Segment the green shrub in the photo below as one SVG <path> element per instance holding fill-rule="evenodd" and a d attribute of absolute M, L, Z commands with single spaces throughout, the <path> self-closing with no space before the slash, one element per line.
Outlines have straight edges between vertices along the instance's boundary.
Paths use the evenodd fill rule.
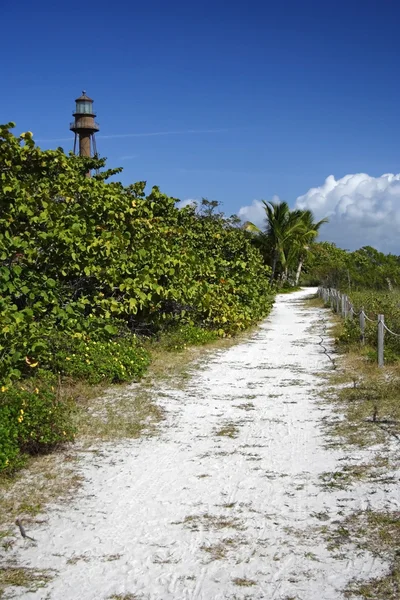
<path fill-rule="evenodd" d="M 352 320 L 348 319 L 344 321 L 338 339 L 340 342 L 345 344 L 359 342 L 360 340 L 360 329 L 358 319 L 354 319 Z"/>
<path fill-rule="evenodd" d="M 58 399 L 54 385 L 36 378 L 31 380 L 27 386 L 20 384 L 8 386 L 2 386 L 0 390 L 0 470 L 6 470 L 10 471 L 18 467 L 23 463 L 25 454 L 35 454 L 49 451 L 62 442 L 71 441 L 74 437 L 74 429 L 71 423 L 72 404 Z"/>
<path fill-rule="evenodd" d="M 175 199 L 161 193 L 156 186 L 146 195 L 146 181 L 124 187 L 119 181 L 106 182 L 114 172 L 106 171 L 91 178 L 86 177 L 87 170 L 103 167 L 106 161 L 65 155 L 62 149 L 43 151 L 35 145 L 30 132 L 15 136 L 10 131 L 14 124 L 0 125 L 0 196 L 2 204 L 0 216 L 0 351 L 3 357 L 4 372 L 0 364 L 0 379 L 18 379 L 26 355 L 43 362 L 48 337 L 55 331 L 88 333 L 92 340 L 97 332 L 113 331 L 115 320 L 131 328 L 154 331 L 177 319 L 180 324 L 200 322 L 229 334 L 237 332 L 266 316 L 271 308 L 274 294 L 269 287 L 270 268 L 265 265 L 261 251 L 254 246 L 247 232 L 238 227 L 237 218 L 227 218 L 217 210 L 218 202 L 203 200 L 197 212 L 193 207 L 177 208 Z"/>
<path fill-rule="evenodd" d="M 365 344 L 372 347 L 372 349 L 376 349 L 377 345 L 377 320 L 378 314 L 384 314 L 385 324 L 394 332 L 400 334 L 400 296 L 398 292 L 387 292 L 366 290 L 364 291 L 354 291 L 349 294 L 350 299 L 357 314 L 362 308 L 368 317 L 365 321 Z M 343 343 L 353 343 L 360 340 L 360 329 L 358 315 L 351 320 L 347 319 L 343 326 L 339 341 Z M 385 358 L 385 362 L 394 362 L 400 358 L 400 338 L 386 331 L 384 346 Z M 371 358 L 373 361 L 376 354 L 372 353 Z"/>
<path fill-rule="evenodd" d="M 400 360 L 400 354 L 393 352 L 389 347 L 384 350 L 384 363 L 385 365 L 389 364 L 393 364 Z M 369 361 L 375 363 L 378 361 L 378 354 L 377 350 L 371 349 L 367 351 L 366 357 Z"/>
<path fill-rule="evenodd" d="M 144 348 L 140 346 L 135 336 L 131 335 L 114 341 L 98 341 L 83 337 L 65 336 L 59 340 L 57 349 L 50 366 L 52 370 L 66 376 L 78 379 L 84 379 L 91 384 L 96 384 L 101 382 L 116 383 L 138 379 L 144 374 L 150 362 L 150 355 Z"/>
<path fill-rule="evenodd" d="M 11 404 L 8 398 L 4 397 L 7 389 L 4 385 L 1 389 L 0 402 L 0 472 L 5 469 L 10 470 L 22 466 L 24 461 L 21 455 L 18 443 L 18 407 Z"/>
<path fill-rule="evenodd" d="M 215 340 L 219 337 L 218 332 L 193 325 L 183 325 L 167 333 L 163 334 L 160 341 L 162 346 L 169 351 L 182 351 L 189 345 L 203 345 Z"/>

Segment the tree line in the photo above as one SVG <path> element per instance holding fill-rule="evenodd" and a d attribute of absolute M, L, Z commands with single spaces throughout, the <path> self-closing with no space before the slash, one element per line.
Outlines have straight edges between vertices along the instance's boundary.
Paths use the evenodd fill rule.
<path fill-rule="evenodd" d="M 369 290 L 396 291 L 400 286 L 400 256 L 383 253 L 370 246 L 365 246 L 352 252 L 338 247 L 334 243 L 317 241 L 321 227 L 328 222 L 327 218 L 316 221 L 311 210 L 290 209 L 286 202 L 263 202 L 265 213 L 265 228 L 259 228 L 250 222 L 244 223 L 244 228 L 251 235 L 254 245 L 260 249 L 266 262 L 271 268 L 270 281 L 278 286 L 298 287 L 299 283 L 306 285 L 321 285 L 337 288 L 345 291 L 371 289 Z"/>
<path fill-rule="evenodd" d="M 361 290 L 371 290 L 395 292 L 400 288 L 400 256 L 382 253 L 370 246 L 366 246 L 351 252 L 340 248 L 330 242 L 316 242 L 312 247 L 305 264 L 306 273 L 303 279 L 304 284 L 317 285 L 321 284 L 327 287 L 337 288 L 345 292 Z"/>

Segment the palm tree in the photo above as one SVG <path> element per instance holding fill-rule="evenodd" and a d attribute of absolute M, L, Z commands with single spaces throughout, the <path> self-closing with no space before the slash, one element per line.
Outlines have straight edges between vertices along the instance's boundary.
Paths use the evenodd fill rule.
<path fill-rule="evenodd" d="M 269 253 L 271 260 L 271 282 L 275 279 L 278 263 L 282 266 L 281 277 L 283 281 L 287 280 L 290 265 L 298 261 L 295 280 L 297 285 L 299 280 L 304 260 L 312 241 L 316 239 L 320 226 L 328 220 L 326 218 L 314 224 L 314 217 L 310 210 L 290 209 L 287 203 L 283 201 L 278 203 L 262 201 L 266 215 L 266 230 L 262 231 L 250 221 L 243 225 L 246 230 L 257 234 L 254 240 L 264 254 Z"/>
<path fill-rule="evenodd" d="M 280 262 L 283 273 L 287 273 L 287 249 L 291 239 L 292 239 L 299 233 L 302 226 L 301 215 L 301 211 L 291 211 L 287 203 L 283 201 L 278 203 L 263 201 L 267 222 L 266 235 L 270 242 L 272 249 L 271 282 L 275 279 L 278 262 Z"/>
<path fill-rule="evenodd" d="M 325 218 L 317 222 L 314 222 L 314 216 L 311 210 L 303 210 L 301 218 L 302 226 L 297 233 L 293 242 L 293 250 L 296 252 L 298 261 L 295 278 L 295 285 L 298 285 L 304 261 L 308 252 L 310 252 L 312 244 L 318 236 L 319 230 L 323 224 L 328 222 L 328 218 Z"/>
<path fill-rule="evenodd" d="M 246 230 L 257 234 L 254 240 L 256 245 L 259 246 L 264 255 L 268 247 L 271 263 L 271 274 L 270 279 L 271 283 L 275 279 L 278 263 L 280 263 L 284 271 L 287 265 L 287 255 L 285 251 L 289 241 L 300 228 L 301 226 L 299 211 L 291 211 L 287 203 L 283 201 L 278 203 L 272 202 L 267 202 L 263 200 L 264 209 L 266 214 L 266 228 L 264 232 L 251 222 L 243 224 Z"/>

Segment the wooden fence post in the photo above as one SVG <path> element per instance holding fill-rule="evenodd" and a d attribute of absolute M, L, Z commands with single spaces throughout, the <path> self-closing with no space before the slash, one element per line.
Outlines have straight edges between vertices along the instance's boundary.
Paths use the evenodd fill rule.
<path fill-rule="evenodd" d="M 349 306 L 350 303 L 347 295 L 345 295 L 344 298 L 344 315 L 343 315 L 346 320 L 348 316 Z"/>
<path fill-rule="evenodd" d="M 360 316 L 359 314 L 360 332 L 360 338 L 361 344 L 364 344 L 365 342 L 365 318 L 364 309 L 365 308 L 361 307 Z"/>
<path fill-rule="evenodd" d="M 336 301 L 336 313 L 339 314 L 340 312 L 340 299 L 341 301 L 340 293 L 337 292 Z"/>
<path fill-rule="evenodd" d="M 381 367 L 384 365 L 384 315 L 380 314 L 378 316 L 378 366 Z"/>

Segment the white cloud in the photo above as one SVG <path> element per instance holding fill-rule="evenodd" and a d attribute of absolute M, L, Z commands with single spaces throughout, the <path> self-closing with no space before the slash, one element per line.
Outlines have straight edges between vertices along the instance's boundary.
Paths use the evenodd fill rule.
<path fill-rule="evenodd" d="M 176 207 L 180 209 L 185 207 L 198 204 L 198 200 L 189 198 L 190 199 L 180 200 L 180 201 L 176 203 Z"/>
<path fill-rule="evenodd" d="M 321 227 L 321 238 L 334 242 L 339 246 L 352 250 L 366 245 L 370 245 L 384 252 L 400 253 L 400 174 L 385 174 L 379 177 L 372 177 L 363 173 L 347 175 L 337 181 L 331 174 L 320 187 L 312 188 L 305 194 L 297 198 L 295 207 L 303 209 L 307 208 L 312 210 L 317 220 L 329 216 L 329 223 Z"/>
<path fill-rule="evenodd" d="M 340 247 L 352 250 L 368 245 L 372 246 L 383 252 L 400 255 L 400 174 L 384 174 L 379 177 L 372 177 L 364 173 L 346 175 L 337 181 L 334 176 L 330 175 L 321 186 L 311 189 L 305 194 L 297 198 L 295 208 L 311 209 L 316 219 L 329 218 L 329 223 L 322 226 L 319 239 L 334 242 Z M 238 212 L 238 216 L 244 221 L 248 220 L 261 227 L 265 226 L 265 214 L 262 202 L 254 199 L 251 205 L 242 207 Z M 279 197 L 273 196 L 272 201 L 279 201 Z"/>
<path fill-rule="evenodd" d="M 258 227 L 263 228 L 265 227 L 265 209 L 263 204 L 261 200 L 254 199 L 251 205 L 247 206 L 241 207 L 237 213 L 240 219 L 244 222 L 249 221 L 254 224 Z M 277 196 L 273 196 L 271 201 L 275 202 L 279 202 L 280 198 Z"/>

